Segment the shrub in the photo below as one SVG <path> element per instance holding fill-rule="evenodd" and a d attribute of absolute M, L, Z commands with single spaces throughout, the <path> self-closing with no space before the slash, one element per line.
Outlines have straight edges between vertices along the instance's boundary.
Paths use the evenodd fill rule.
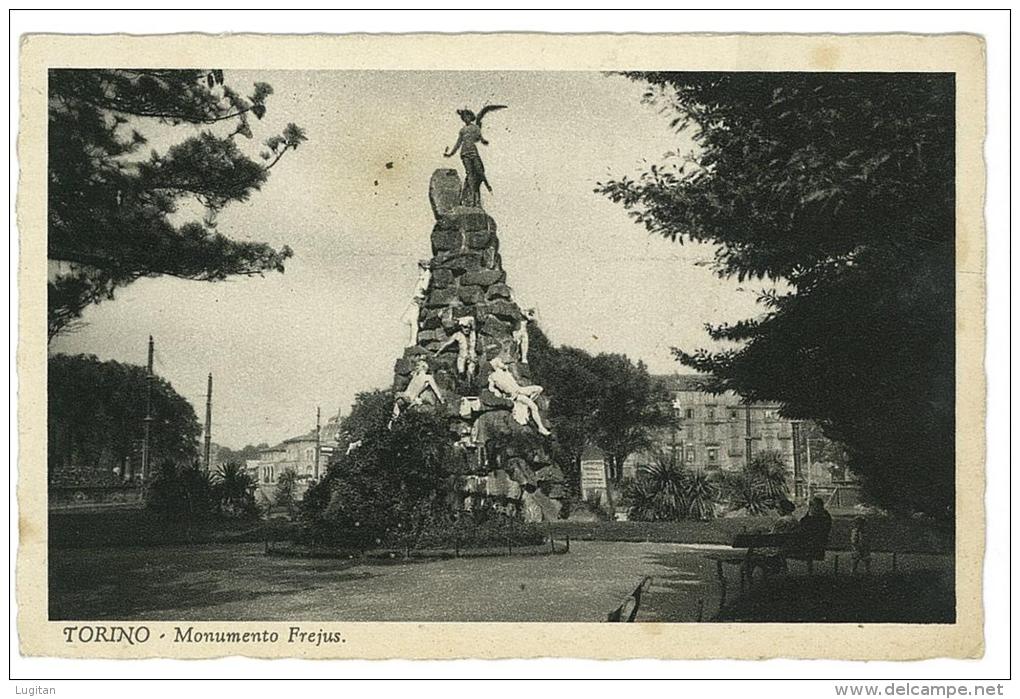
<path fill-rule="evenodd" d="M 288 514 L 293 514 L 295 504 L 295 494 L 297 486 L 297 473 L 292 469 L 285 469 L 277 479 L 275 494 L 275 505 L 284 508 Z"/>
<path fill-rule="evenodd" d="M 421 534 L 426 524 L 448 508 L 447 472 L 453 462 L 446 420 L 438 416 L 416 411 L 406 411 L 388 430 L 384 424 L 374 426 L 364 434 L 361 446 L 331 464 L 324 478 L 307 492 L 300 508 L 303 536 L 309 543 L 332 545 L 361 550 L 396 542 L 406 544 Z"/>
<path fill-rule="evenodd" d="M 438 512 L 436 516 L 430 519 L 413 542 L 408 548 L 436 549 L 505 547 L 508 543 L 516 546 L 539 545 L 545 541 L 545 533 L 539 526 L 493 511 L 484 509 L 471 512 L 455 513 L 449 510 Z"/>
<path fill-rule="evenodd" d="M 257 485 L 251 476 L 238 464 L 234 462 L 228 462 L 221 467 L 212 478 L 212 492 L 218 507 L 219 514 L 229 517 L 240 518 L 253 518 L 259 515 L 260 511 L 256 503 L 255 494 Z"/>
<path fill-rule="evenodd" d="M 180 467 L 171 461 L 165 461 L 158 468 L 146 491 L 146 506 L 165 519 L 171 519 L 190 524 L 208 519 L 216 513 L 216 501 L 212 479 L 195 465 Z"/>
<path fill-rule="evenodd" d="M 684 519 L 710 520 L 715 514 L 715 502 L 719 490 L 708 476 L 700 472 L 691 472 L 665 458 L 658 458 L 655 463 L 644 468 L 630 485 L 627 496 L 632 503 L 628 515 L 629 519 L 637 521 L 674 521 Z"/>
<path fill-rule="evenodd" d="M 780 500 L 788 498 L 789 490 L 786 479 L 786 465 L 779 452 L 767 450 L 756 454 L 750 464 L 737 474 L 728 475 L 723 481 L 723 489 L 732 510 L 744 510 L 751 515 L 762 515 L 775 508 Z"/>

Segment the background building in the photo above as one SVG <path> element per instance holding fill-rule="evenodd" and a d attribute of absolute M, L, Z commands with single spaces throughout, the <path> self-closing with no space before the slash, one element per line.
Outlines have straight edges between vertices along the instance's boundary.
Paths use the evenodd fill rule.
<path fill-rule="evenodd" d="M 326 424 L 305 434 L 287 439 L 274 446 L 259 450 L 257 459 L 251 459 L 246 462 L 246 469 L 258 486 L 257 493 L 272 501 L 275 494 L 275 485 L 282 474 L 289 470 L 297 474 L 298 484 L 296 496 L 300 497 L 311 483 L 318 480 L 323 474 L 330 456 L 336 448 L 339 435 L 340 412 L 328 419 Z"/>
<path fill-rule="evenodd" d="M 824 438 L 817 426 L 807 421 L 793 421 L 781 416 L 779 403 L 744 403 L 740 396 L 732 392 L 714 394 L 707 391 L 708 377 L 689 374 L 655 376 L 668 393 L 673 420 L 671 426 L 657 432 L 653 449 L 632 455 L 624 465 L 624 478 L 635 478 L 641 466 L 653 463 L 656 458 L 667 458 L 692 470 L 710 471 L 740 471 L 756 454 L 767 450 L 777 452 L 786 465 L 788 481 L 795 499 L 802 500 L 813 494 L 832 494 L 841 489 L 837 496 L 856 502 L 856 488 L 848 483 L 846 470 L 833 455 L 838 450 L 831 441 Z"/>

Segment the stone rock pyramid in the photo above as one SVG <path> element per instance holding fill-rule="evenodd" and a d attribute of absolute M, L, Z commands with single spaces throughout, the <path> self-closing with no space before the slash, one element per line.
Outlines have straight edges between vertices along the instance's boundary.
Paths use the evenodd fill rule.
<path fill-rule="evenodd" d="M 480 207 L 461 207 L 461 181 L 455 169 L 435 170 L 430 182 L 429 195 L 436 221 L 431 234 L 430 279 L 418 306 L 417 343 L 406 348 L 394 366 L 394 392 L 405 390 L 418 359 L 424 357 L 442 394 L 443 403 L 426 394 L 424 404 L 409 409 L 437 410 L 449 417 L 452 441 L 459 460 L 459 474 L 455 475 L 458 509 L 472 511 L 483 507 L 534 522 L 559 518 L 564 480 L 563 472 L 549 460 L 548 438 L 540 435 L 535 423 L 513 401 L 488 388 L 493 360 L 500 359 L 521 386 L 533 385 L 529 365 L 521 359 L 520 330 L 526 320 L 513 295 L 502 266 L 496 222 Z M 473 324 L 474 343 L 465 343 L 472 355 L 458 367 L 459 344 L 442 347 L 467 324 Z M 534 399 L 544 423 L 548 400 L 544 394 Z"/>

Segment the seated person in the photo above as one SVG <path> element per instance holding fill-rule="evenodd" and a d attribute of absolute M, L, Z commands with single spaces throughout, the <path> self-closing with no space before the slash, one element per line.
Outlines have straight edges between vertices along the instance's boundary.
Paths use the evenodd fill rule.
<path fill-rule="evenodd" d="M 767 547 L 758 547 L 749 549 L 745 561 L 745 568 L 748 578 L 752 577 L 755 569 L 760 568 L 765 575 L 769 575 L 786 571 L 786 548 L 779 546 L 771 546 Z M 768 533 L 773 534 L 790 534 L 798 532 L 800 528 L 800 524 L 794 516 L 795 507 L 793 503 L 784 498 L 777 505 L 780 515 L 773 523 Z"/>
<path fill-rule="evenodd" d="M 825 508 L 824 500 L 818 496 L 813 496 L 809 502 L 808 511 L 800 521 L 800 528 L 804 543 L 796 553 L 815 560 L 823 560 L 832 525 L 832 518 Z"/>

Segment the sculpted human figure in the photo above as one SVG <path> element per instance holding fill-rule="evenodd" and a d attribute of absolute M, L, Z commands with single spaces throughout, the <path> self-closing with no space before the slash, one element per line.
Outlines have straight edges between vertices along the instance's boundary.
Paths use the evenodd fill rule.
<path fill-rule="evenodd" d="M 463 206 L 481 207 L 480 188 L 483 183 L 491 194 L 492 189 L 486 177 L 483 163 L 478 152 L 477 144 L 489 145 L 481 133 L 482 121 L 487 113 L 500 109 L 506 109 L 506 105 L 487 105 L 480 110 L 477 115 L 471 110 L 467 108 L 456 110 L 464 124 L 453 147 L 444 151 L 444 157 L 452 157 L 459 149 L 465 170 L 465 180 L 460 201 Z"/>
<path fill-rule="evenodd" d="M 431 279 L 431 272 L 429 260 L 418 260 L 419 275 L 412 298 L 400 319 L 409 325 L 409 346 L 417 345 L 418 322 L 421 305 L 425 300 Z"/>
<path fill-rule="evenodd" d="M 534 401 L 543 391 L 543 387 L 537 385 L 521 386 L 510 372 L 502 359 L 498 357 L 490 361 L 493 370 L 488 379 L 488 389 L 497 395 L 514 401 L 513 417 L 519 424 L 526 425 L 529 415 L 534 421 L 540 434 L 547 436 L 551 434 L 542 421 L 538 406 Z"/>
<path fill-rule="evenodd" d="M 433 392 L 440 403 L 445 403 L 442 393 L 433 376 L 428 373 L 428 362 L 422 358 L 418 358 L 407 388 L 397 395 L 393 407 L 392 417 L 389 423 L 390 428 L 394 421 L 401 413 L 402 409 L 411 406 L 423 404 L 423 399 L 429 389 Z"/>
<path fill-rule="evenodd" d="M 457 319 L 458 331 L 434 351 L 438 354 L 455 343 L 458 347 L 457 366 L 458 375 L 468 378 L 474 376 L 477 367 L 476 350 L 477 337 L 474 317 L 467 316 Z"/>
<path fill-rule="evenodd" d="M 530 308 L 522 311 L 522 316 L 512 334 L 518 349 L 518 354 L 522 363 L 528 363 L 529 340 L 528 329 L 528 324 L 535 319 L 535 308 Z"/>

